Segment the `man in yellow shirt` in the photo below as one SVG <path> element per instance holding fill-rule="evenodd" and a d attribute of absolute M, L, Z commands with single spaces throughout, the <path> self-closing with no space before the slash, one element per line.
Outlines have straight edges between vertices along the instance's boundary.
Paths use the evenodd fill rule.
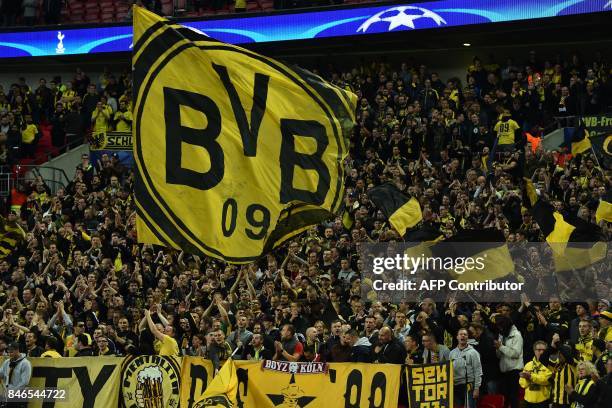
<path fill-rule="evenodd" d="M 494 127 L 494 132 L 496 133 L 498 140 L 498 151 L 502 152 L 507 151 L 513 151 L 514 149 L 516 137 L 515 139 L 516 131 L 521 129 L 517 122 L 512 119 L 510 113 L 506 112 L 502 113 L 499 120 Z"/>
<path fill-rule="evenodd" d="M 551 388 L 550 379 L 552 375 L 552 371 L 541 361 L 543 356 L 547 349 L 547 344 L 543 341 L 536 341 L 533 346 L 534 352 L 534 356 L 533 360 L 527 363 L 522 371 L 519 375 L 519 383 L 521 387 L 525 389 L 525 395 L 524 400 L 526 408 L 547 408 L 550 397 Z"/>
<path fill-rule="evenodd" d="M 579 337 L 574 347 L 576 352 L 575 356 L 576 355 L 580 361 L 592 361 L 593 357 L 593 351 L 592 347 L 593 343 L 592 330 L 592 325 L 590 320 L 585 319 L 579 322 Z"/>
<path fill-rule="evenodd" d="M 149 329 L 150 329 L 156 340 L 154 347 L 158 355 L 169 356 L 179 356 L 179 349 L 177 341 L 173 338 L 174 332 L 173 327 L 169 324 L 164 327 L 162 324 L 155 324 L 151 318 L 151 314 L 149 310 L 145 310 L 145 317 L 147 321 Z"/>
<path fill-rule="evenodd" d="M 132 128 L 132 114 L 127 108 L 125 101 L 121 101 L 119 104 L 119 108 L 117 112 L 116 112 L 114 116 L 114 120 L 116 125 L 115 130 L 121 132 L 131 132 Z"/>
<path fill-rule="evenodd" d="M 54 337 L 50 337 L 46 339 L 45 344 L 45 352 L 41 353 L 41 357 L 58 358 L 62 358 L 62 355 L 57 351 L 58 347 L 58 340 Z"/>
<path fill-rule="evenodd" d="M 79 319 L 73 327 L 74 333 L 66 337 L 65 342 L 64 355 L 68 357 L 74 357 L 79 350 L 77 349 L 78 339 L 78 335 L 84 334 L 88 339 L 88 344 L 92 343 L 91 336 L 87 333 L 85 333 L 85 322 L 83 319 Z"/>
<path fill-rule="evenodd" d="M 612 341 L 612 312 L 608 311 L 604 311 L 600 313 L 598 321 L 599 321 L 601 329 L 599 330 L 598 335 L 599 338 L 607 342 Z"/>
<path fill-rule="evenodd" d="M 98 102 L 96 108 L 92 114 L 91 120 L 93 127 L 93 134 L 103 133 L 108 131 L 111 119 L 111 114 L 108 108 L 101 103 L 103 102 Z"/>
<path fill-rule="evenodd" d="M 37 125 L 33 123 L 32 116 L 30 115 L 25 115 L 25 122 L 24 126 L 21 131 L 21 140 L 22 144 L 21 149 L 25 157 L 32 157 L 34 154 L 36 145 L 39 139 L 40 133 Z"/>

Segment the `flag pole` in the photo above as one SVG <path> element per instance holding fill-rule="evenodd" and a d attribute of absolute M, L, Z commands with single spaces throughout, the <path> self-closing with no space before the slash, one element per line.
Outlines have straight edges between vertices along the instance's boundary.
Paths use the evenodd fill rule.
<path fill-rule="evenodd" d="M 594 149 L 592 143 L 590 148 L 592 152 L 596 163 L 597 163 L 597 167 L 603 172 L 604 171 L 598 159 L 597 154 Z"/>

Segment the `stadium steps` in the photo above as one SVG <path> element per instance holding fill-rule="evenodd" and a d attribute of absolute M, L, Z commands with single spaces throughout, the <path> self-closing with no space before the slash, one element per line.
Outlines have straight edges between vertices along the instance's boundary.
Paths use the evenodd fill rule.
<path fill-rule="evenodd" d="M 18 161 L 22 165 L 39 165 L 44 163 L 48 161 L 51 157 L 55 157 L 59 154 L 58 150 L 52 145 L 51 132 L 51 125 L 45 122 L 43 122 L 39 127 L 41 133 L 41 137 L 36 148 L 35 153 L 33 158 L 23 158 Z"/>

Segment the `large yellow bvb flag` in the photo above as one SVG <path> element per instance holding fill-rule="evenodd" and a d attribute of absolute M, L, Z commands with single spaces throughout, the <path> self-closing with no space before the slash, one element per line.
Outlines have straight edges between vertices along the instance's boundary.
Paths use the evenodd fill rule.
<path fill-rule="evenodd" d="M 316 75 L 230 44 L 219 42 L 191 29 L 174 24 L 139 7 L 134 8 L 133 78 L 135 95 L 133 136 L 137 178 L 135 186 L 138 241 L 182 249 L 189 253 L 212 256 L 235 263 L 250 262 L 298 233 L 338 212 L 343 200 L 344 159 L 347 154 L 356 106 L 355 95 L 326 82 Z"/>

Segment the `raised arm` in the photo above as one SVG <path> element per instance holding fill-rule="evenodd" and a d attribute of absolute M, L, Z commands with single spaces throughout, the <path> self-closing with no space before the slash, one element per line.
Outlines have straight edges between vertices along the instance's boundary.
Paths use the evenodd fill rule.
<path fill-rule="evenodd" d="M 162 341 L 164 337 L 164 335 L 156 326 L 151 317 L 151 314 L 149 310 L 147 310 L 149 309 L 145 310 L 145 317 L 147 321 L 148 326 L 150 330 L 153 334 L 158 340 Z"/>

